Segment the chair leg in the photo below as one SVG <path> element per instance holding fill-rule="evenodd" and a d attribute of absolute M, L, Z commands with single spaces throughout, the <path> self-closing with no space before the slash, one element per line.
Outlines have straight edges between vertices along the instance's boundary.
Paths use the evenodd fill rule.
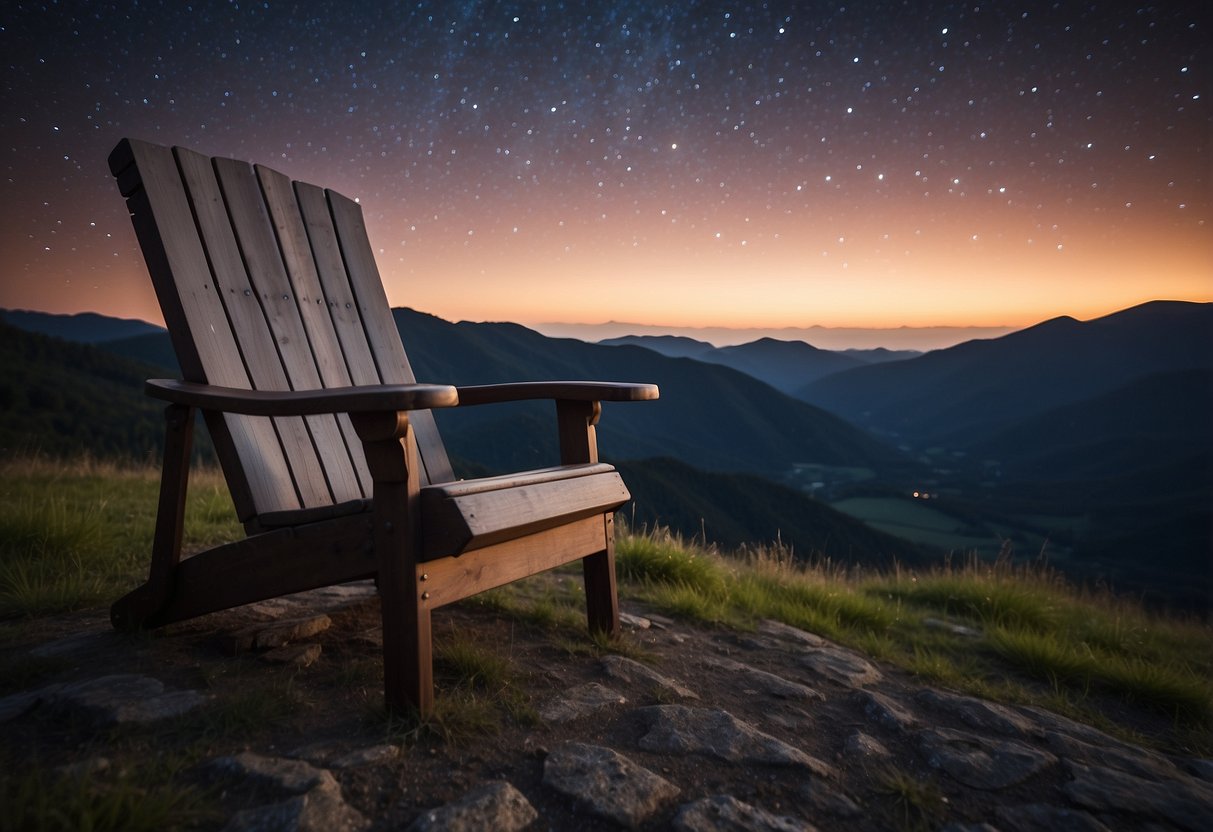
<path fill-rule="evenodd" d="M 385 705 L 394 711 L 414 708 L 422 715 L 429 714 L 434 704 L 432 660 L 431 612 L 419 599 L 420 591 L 416 567 L 396 571 L 405 573 L 386 576 L 381 568 L 379 589 L 382 609 Z"/>
<path fill-rule="evenodd" d="M 586 595 L 588 628 L 592 632 L 600 632 L 613 637 L 619 633 L 619 617 L 615 568 L 613 525 L 613 515 L 607 515 L 604 519 L 606 543 L 605 550 L 583 558 L 583 570 Z"/>
<path fill-rule="evenodd" d="M 165 443 L 155 530 L 153 539 L 151 564 L 147 581 L 112 604 L 110 613 L 112 625 L 118 629 L 138 629 L 148 625 L 168 601 L 173 590 L 177 567 L 180 561 L 190 457 L 193 437 L 194 409 L 188 406 L 173 404 L 165 409 Z"/>

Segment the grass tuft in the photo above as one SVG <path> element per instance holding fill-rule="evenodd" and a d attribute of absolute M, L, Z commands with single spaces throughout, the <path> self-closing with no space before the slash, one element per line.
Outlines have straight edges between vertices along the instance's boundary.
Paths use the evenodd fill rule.
<path fill-rule="evenodd" d="M 153 772 L 92 776 L 52 773 L 37 765 L 24 765 L 19 774 L 0 776 L 0 832 L 27 830 L 75 832 L 86 830 L 93 832 L 155 832 L 218 819 L 218 813 L 207 797 L 196 788 L 159 780 Z"/>

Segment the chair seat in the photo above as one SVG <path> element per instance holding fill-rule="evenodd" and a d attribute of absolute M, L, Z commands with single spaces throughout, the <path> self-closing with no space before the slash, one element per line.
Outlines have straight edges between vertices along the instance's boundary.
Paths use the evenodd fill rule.
<path fill-rule="evenodd" d="M 593 463 L 553 467 L 500 476 L 426 486 L 421 489 L 422 541 L 422 560 L 428 560 L 458 554 L 557 527 L 568 522 L 612 511 L 631 498 L 620 476 L 610 464 Z"/>

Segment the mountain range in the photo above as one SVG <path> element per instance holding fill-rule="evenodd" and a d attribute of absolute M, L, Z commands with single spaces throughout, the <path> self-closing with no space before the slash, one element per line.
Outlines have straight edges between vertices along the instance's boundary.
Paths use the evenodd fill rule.
<path fill-rule="evenodd" d="M 840 560 L 921 562 L 931 554 L 921 546 L 871 530 L 826 504 L 878 506 L 869 521 L 886 530 L 898 526 L 880 513 L 904 514 L 919 486 L 936 498 L 918 508 L 972 530 L 1036 547 L 1045 539 L 1058 564 L 1080 577 L 1106 579 L 1121 588 L 1157 591 L 1169 601 L 1208 609 L 1213 577 L 1213 304 L 1153 302 L 1088 322 L 1061 317 L 999 338 L 970 342 L 912 357 L 851 355 L 770 339 L 722 349 L 688 338 L 635 338 L 604 345 L 550 338 L 512 323 L 453 323 L 405 308 L 393 313 L 419 379 L 460 384 L 571 378 L 656 382 L 663 390 L 658 403 L 606 405 L 598 433 L 603 456 L 623 467 L 636 499 L 631 515 L 636 523 L 663 523 L 727 546 L 778 538 L 804 553 L 822 553 Z M 37 422 L 39 431 L 67 435 L 66 446 L 90 448 L 156 441 L 159 408 L 138 392 L 143 376 L 176 374 L 166 332 L 89 319 L 86 336 L 98 345 L 67 344 L 0 326 L 5 374 L 0 385 L 2 447 L 13 448 L 12 430 Z M 549 464 L 556 456 L 550 404 L 524 403 L 499 407 L 458 409 L 437 414 L 449 450 L 465 476 Z M 39 320 L 39 313 L 2 314 L 22 328 L 71 334 L 71 320 Z M 109 415 L 91 421 L 80 414 L 104 401 Z M 104 424 L 125 419 L 126 426 L 107 432 Z M 908 537 L 941 544 L 909 528 Z M 812 500 L 797 488 L 815 488 Z M 30 440 L 43 448 L 54 439 Z"/>
<path fill-rule="evenodd" d="M 759 379 L 785 393 L 794 394 L 814 381 L 841 371 L 871 364 L 907 359 L 921 355 L 919 351 L 878 349 L 834 351 L 819 349 L 803 341 L 787 341 L 766 337 L 741 345 L 717 347 L 709 343 L 681 336 L 626 336 L 598 342 L 610 346 L 640 346 L 670 357 L 692 358 L 698 361 L 728 366 Z"/>

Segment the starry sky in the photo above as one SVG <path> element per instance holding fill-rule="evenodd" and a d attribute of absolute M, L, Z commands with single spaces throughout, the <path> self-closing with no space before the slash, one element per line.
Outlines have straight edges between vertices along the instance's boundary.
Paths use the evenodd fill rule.
<path fill-rule="evenodd" d="M 1063 313 L 1086 319 L 1154 298 L 1213 301 L 1210 16 L 1202 2 L 690 2 L 226 3 L 222 2 L 6 2 L 0 12 L 0 60 L 3 64 L 0 307 L 161 319 L 128 218 L 104 159 L 124 135 L 260 162 L 360 199 L 390 300 L 452 319 L 754 327 L 1024 326 Z"/>

